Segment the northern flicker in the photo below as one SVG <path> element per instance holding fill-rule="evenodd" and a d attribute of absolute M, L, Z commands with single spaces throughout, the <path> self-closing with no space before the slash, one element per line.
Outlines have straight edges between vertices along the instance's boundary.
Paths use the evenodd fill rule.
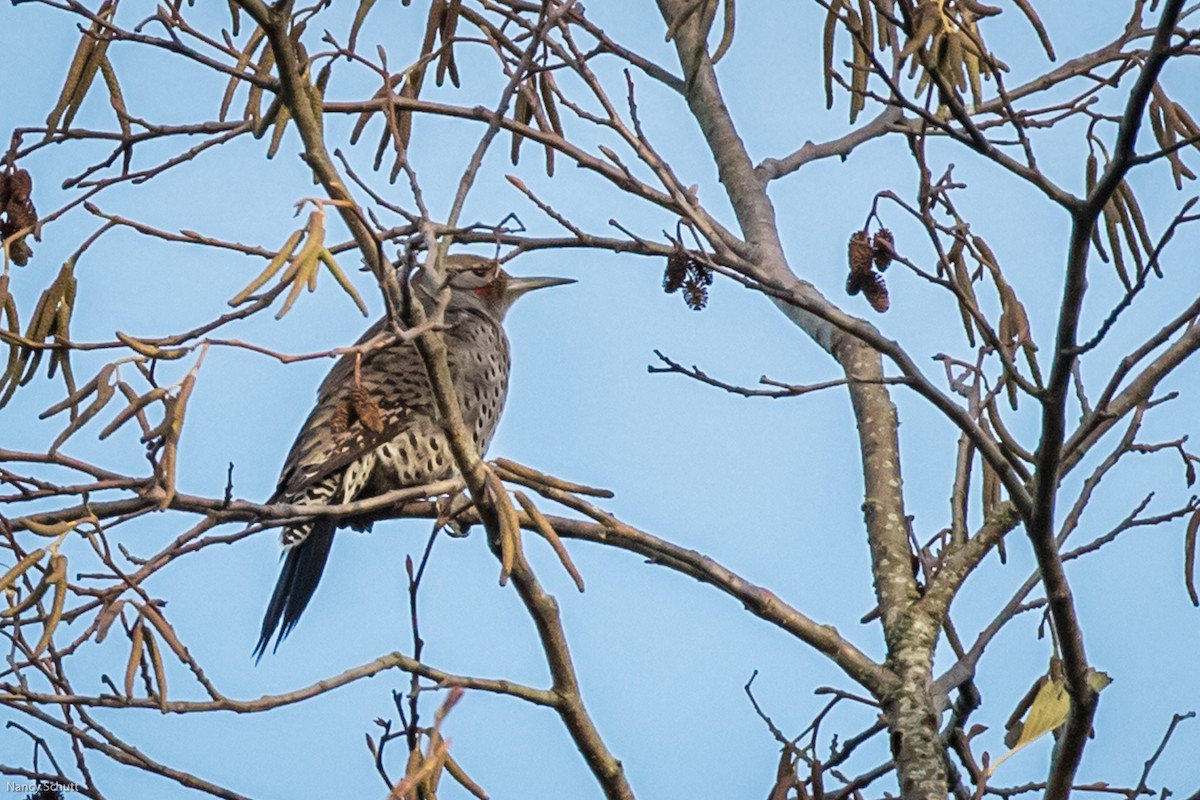
<path fill-rule="evenodd" d="M 457 474 L 455 463 L 440 425 L 424 364 L 414 344 L 399 339 L 384 348 L 342 357 L 321 384 L 316 405 L 306 420 L 286 460 L 272 502 L 311 506 L 338 504 L 442 480 Z M 494 260 L 459 254 L 445 258 L 451 296 L 444 316 L 448 365 L 463 416 L 481 455 L 488 448 L 506 398 L 510 362 L 508 341 L 501 323 L 516 298 L 532 290 L 574 282 L 559 278 L 518 278 L 507 275 Z M 285 527 L 280 537 L 285 550 L 283 567 L 265 615 L 254 656 L 260 659 L 274 635 L 276 648 L 296 624 L 317 587 L 332 544 L 335 527 L 370 528 L 370 522 L 317 518 Z M 427 273 L 420 271 L 412 278 L 413 296 L 432 315 L 436 292 Z M 373 325 L 359 341 L 366 342 L 386 329 L 387 319 Z"/>

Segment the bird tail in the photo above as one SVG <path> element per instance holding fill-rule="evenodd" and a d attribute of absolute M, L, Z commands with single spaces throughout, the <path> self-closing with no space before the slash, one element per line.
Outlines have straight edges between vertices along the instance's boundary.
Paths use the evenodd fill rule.
<path fill-rule="evenodd" d="M 263 620 L 260 638 L 253 654 L 257 663 L 265 652 L 273 635 L 278 631 L 272 650 L 276 651 L 280 643 L 294 628 L 317 588 L 331 548 L 335 526 L 334 520 L 318 519 L 313 522 L 308 535 L 299 542 L 286 550 L 282 569 Z"/>

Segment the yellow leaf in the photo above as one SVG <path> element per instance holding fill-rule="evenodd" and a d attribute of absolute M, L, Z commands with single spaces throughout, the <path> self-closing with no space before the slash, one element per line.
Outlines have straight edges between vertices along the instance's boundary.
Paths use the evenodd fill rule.
<path fill-rule="evenodd" d="M 1070 700 L 1062 676 L 1052 672 L 1039 689 L 1030 706 L 1021 728 L 1020 734 L 1012 748 L 991 764 L 986 771 L 987 777 L 993 775 L 1000 764 L 1034 741 L 1066 724 L 1070 708 Z M 1086 679 L 1089 687 L 1098 693 L 1104 689 L 1112 680 L 1106 673 L 1089 668 Z"/>
<path fill-rule="evenodd" d="M 1044 683 L 1037 693 L 1024 722 L 1021 735 L 1013 749 L 1014 752 L 1045 734 L 1063 725 L 1069 712 L 1070 703 L 1064 684 L 1059 680 L 1051 678 Z"/>
<path fill-rule="evenodd" d="M 1089 668 L 1086 679 L 1089 687 L 1094 691 L 1098 693 L 1111 684 L 1113 679 L 1105 672 Z"/>

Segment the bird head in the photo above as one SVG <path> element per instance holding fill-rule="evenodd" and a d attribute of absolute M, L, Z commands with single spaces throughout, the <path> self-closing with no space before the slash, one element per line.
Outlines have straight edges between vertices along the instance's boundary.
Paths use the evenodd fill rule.
<path fill-rule="evenodd" d="M 502 321 L 508 310 L 519 297 L 537 289 L 574 283 L 574 279 L 551 277 L 514 277 L 501 269 L 497 260 L 471 254 L 454 254 L 446 257 L 443 264 L 447 274 L 451 293 L 451 305 L 480 308 L 498 321 Z M 416 279 L 420 283 L 426 274 L 423 270 Z"/>

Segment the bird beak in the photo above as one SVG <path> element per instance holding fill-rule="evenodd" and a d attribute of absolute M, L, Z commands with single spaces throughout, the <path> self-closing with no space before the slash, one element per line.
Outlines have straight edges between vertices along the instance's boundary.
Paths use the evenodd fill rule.
<path fill-rule="evenodd" d="M 572 284 L 578 282 L 574 279 L 554 277 L 510 277 L 505 288 L 508 296 L 514 299 L 529 292 L 539 289 L 556 286 Z"/>

